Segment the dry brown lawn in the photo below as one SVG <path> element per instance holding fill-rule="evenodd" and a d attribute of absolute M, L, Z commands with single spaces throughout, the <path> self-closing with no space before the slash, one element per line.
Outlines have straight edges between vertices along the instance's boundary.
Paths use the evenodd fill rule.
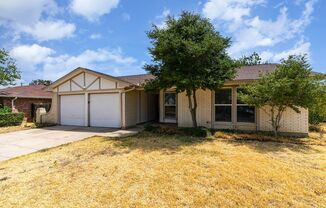
<path fill-rule="evenodd" d="M 27 129 L 29 129 L 23 126 L 10 126 L 8 127 L 0 127 L 0 134 L 2 133 L 6 133 L 18 131 Z"/>
<path fill-rule="evenodd" d="M 96 137 L 6 161 L 0 163 L 0 207 L 326 207 L 326 146 L 256 141 L 212 139 L 202 139 L 177 136 L 163 136 L 144 132 L 135 136 L 122 139 L 111 139 L 100 137 Z"/>
<path fill-rule="evenodd" d="M 0 127 L 0 134 L 5 133 L 13 132 L 18 131 L 25 130 L 33 128 L 35 128 L 35 125 L 33 123 L 29 122 L 26 123 L 25 121 L 22 125 L 16 126 Z"/>

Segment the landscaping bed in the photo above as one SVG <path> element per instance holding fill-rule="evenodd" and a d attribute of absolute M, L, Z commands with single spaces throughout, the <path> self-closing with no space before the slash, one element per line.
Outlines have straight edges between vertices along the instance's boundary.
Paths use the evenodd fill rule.
<path fill-rule="evenodd" d="M 326 124 L 319 125 L 320 132 L 313 131 L 306 137 L 282 136 L 275 137 L 271 132 L 240 131 L 234 130 L 220 130 L 208 129 L 203 127 L 193 128 L 179 128 L 175 125 L 157 124 L 152 125 L 145 125 L 145 131 L 159 134 L 172 135 L 178 135 L 194 137 L 204 137 L 220 139 L 228 140 L 247 141 L 275 142 L 282 143 L 296 144 L 309 145 L 321 145 L 326 146 Z"/>

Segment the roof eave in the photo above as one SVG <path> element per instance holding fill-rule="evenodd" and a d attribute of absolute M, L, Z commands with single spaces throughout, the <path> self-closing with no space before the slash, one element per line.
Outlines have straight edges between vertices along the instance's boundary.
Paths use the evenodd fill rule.
<path fill-rule="evenodd" d="M 8 95 L 0 95 L 0 97 L 7 98 L 17 98 L 15 97 L 20 98 L 21 98 L 28 99 L 26 98 L 33 99 L 52 99 L 52 97 L 35 96 L 22 96 Z"/>

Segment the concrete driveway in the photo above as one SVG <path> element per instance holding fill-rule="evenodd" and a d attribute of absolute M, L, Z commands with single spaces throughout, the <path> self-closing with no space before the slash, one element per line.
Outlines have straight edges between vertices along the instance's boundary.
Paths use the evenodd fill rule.
<path fill-rule="evenodd" d="M 138 133 L 139 129 L 137 128 L 125 130 L 106 128 L 79 127 L 73 126 L 55 126 L 53 127 L 49 127 L 37 129 L 24 130 L 15 132 L 0 134 L 0 160 L 5 160 L 22 155 L 30 153 L 44 149 L 49 148 L 76 141 L 81 140 L 85 138 L 97 135 L 99 136 L 112 137 L 123 137 L 132 135 Z"/>

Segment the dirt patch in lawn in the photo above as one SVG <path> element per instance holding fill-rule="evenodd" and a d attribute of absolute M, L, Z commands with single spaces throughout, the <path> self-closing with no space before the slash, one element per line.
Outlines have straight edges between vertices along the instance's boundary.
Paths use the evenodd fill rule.
<path fill-rule="evenodd" d="M 173 135 L 167 136 L 143 132 L 135 136 L 121 139 L 111 139 L 100 137 L 95 137 L 44 151 L 35 153 L 0 163 L 0 188 L 3 192 L 0 196 L 0 207 L 152 207 L 283 207 L 326 207 L 326 146 L 291 144 L 272 142 L 246 141 L 230 142 L 216 138 L 209 139 L 193 138 Z"/>

